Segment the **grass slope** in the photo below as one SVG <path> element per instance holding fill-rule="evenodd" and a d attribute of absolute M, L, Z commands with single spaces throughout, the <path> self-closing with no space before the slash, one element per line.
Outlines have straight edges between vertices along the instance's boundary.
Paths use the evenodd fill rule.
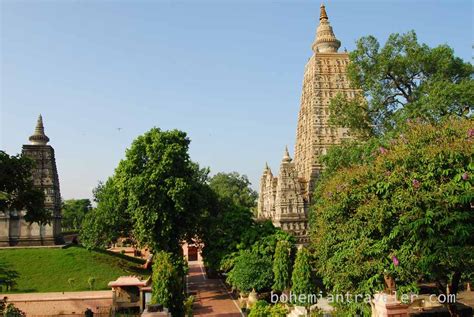
<path fill-rule="evenodd" d="M 77 291 L 89 290 L 88 279 L 93 276 L 96 280 L 94 290 L 101 290 L 108 289 L 107 284 L 122 275 L 129 275 L 148 276 L 151 272 L 140 268 L 141 260 L 105 251 L 90 251 L 80 247 L 73 246 L 65 249 L 57 249 L 35 248 L 27 249 L 0 249 L 0 273 L 3 268 L 16 271 L 19 276 L 16 280 L 17 285 L 11 293 L 32 292 Z M 74 279 L 74 282 L 70 284 L 69 279 Z M 5 288 L 0 292 L 5 293 Z"/>

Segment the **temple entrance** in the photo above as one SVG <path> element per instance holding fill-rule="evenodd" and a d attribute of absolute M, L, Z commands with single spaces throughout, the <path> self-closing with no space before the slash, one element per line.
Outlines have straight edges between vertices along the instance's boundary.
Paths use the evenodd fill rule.
<path fill-rule="evenodd" d="M 188 248 L 188 260 L 189 262 L 193 261 L 197 261 L 198 259 L 198 249 L 197 247 L 193 245 L 189 245 Z"/>

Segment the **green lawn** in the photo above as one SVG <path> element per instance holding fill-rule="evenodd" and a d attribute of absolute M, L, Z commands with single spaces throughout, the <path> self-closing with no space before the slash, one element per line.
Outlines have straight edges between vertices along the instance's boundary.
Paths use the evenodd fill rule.
<path fill-rule="evenodd" d="M 44 248 L 30 249 L 0 249 L 0 276 L 3 269 L 12 270 L 18 273 L 17 283 L 12 292 L 16 293 L 27 292 L 79 291 L 89 290 L 88 280 L 91 276 L 96 279 L 94 290 L 101 290 L 108 289 L 107 283 L 123 275 L 135 275 L 148 277 L 150 272 L 139 267 L 144 261 L 122 255 L 104 251 L 89 251 L 81 247 L 74 246 L 63 249 L 48 249 Z M 5 293 L 4 289 L 0 293 Z"/>

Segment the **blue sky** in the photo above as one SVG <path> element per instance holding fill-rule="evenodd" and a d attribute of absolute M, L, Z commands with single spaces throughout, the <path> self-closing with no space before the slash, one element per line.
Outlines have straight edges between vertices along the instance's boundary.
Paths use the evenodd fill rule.
<path fill-rule="evenodd" d="M 1 5 L 1 19 L 0 148 L 11 154 L 18 153 L 33 131 L 38 114 L 43 114 L 46 131 L 56 152 L 62 195 L 65 199 L 89 197 L 97 182 L 110 176 L 134 138 L 154 126 L 164 129 L 178 128 L 187 132 L 192 141 L 190 152 L 193 160 L 210 167 L 213 173 L 236 171 L 248 175 L 256 189 L 266 160 L 277 171 L 286 144 L 292 149 L 295 141 L 296 125 L 304 66 L 310 56 L 319 14 L 320 1 L 130 1 L 3 1 Z M 383 42 L 390 33 L 416 30 L 420 41 L 433 46 L 446 43 L 454 48 L 456 55 L 471 62 L 473 37 L 473 1 L 395 1 L 325 1 L 329 17 L 336 35 L 348 50 L 354 48 L 355 39 L 371 34 Z"/>

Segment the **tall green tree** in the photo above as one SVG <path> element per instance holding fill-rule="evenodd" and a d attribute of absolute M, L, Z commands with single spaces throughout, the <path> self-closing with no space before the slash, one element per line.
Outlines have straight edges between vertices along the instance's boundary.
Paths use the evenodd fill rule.
<path fill-rule="evenodd" d="M 62 208 L 62 220 L 61 222 L 63 230 L 75 230 L 80 229 L 83 220 L 86 215 L 92 208 L 91 201 L 88 199 L 72 199 L 63 201 Z"/>
<path fill-rule="evenodd" d="M 289 289 L 291 285 L 291 278 L 292 260 L 291 255 L 292 249 L 292 245 L 288 241 L 282 240 L 277 243 L 273 261 L 274 283 L 272 287 L 272 290 L 279 292 Z"/>
<path fill-rule="evenodd" d="M 389 275 L 395 279 L 399 293 L 417 291 L 416 283 L 421 277 L 428 281 L 434 281 L 442 294 L 446 292 L 446 285 L 450 286 L 452 295 L 457 293 L 464 273 L 474 271 L 474 214 L 471 209 L 474 198 L 473 184 L 474 162 L 474 130 L 471 120 L 453 118 L 437 124 L 411 122 L 385 147 L 378 148 L 370 162 L 362 161 L 349 167 L 340 169 L 329 178 L 323 179 L 314 194 L 314 204 L 311 214 L 312 241 L 316 254 L 318 271 L 329 289 L 337 293 L 372 294 L 385 288 L 384 277 Z M 346 306 L 348 314 L 370 313 L 370 307 L 363 303 L 353 303 Z M 449 305 L 452 315 L 456 316 L 455 305 Z"/>
<path fill-rule="evenodd" d="M 116 171 L 118 191 L 127 199 L 127 211 L 133 222 L 133 233 L 138 242 L 148 246 L 155 250 L 165 250 L 177 254 L 179 250 L 179 243 L 194 229 L 199 220 L 202 210 L 208 207 L 203 195 L 207 174 L 202 172 L 197 165 L 191 161 L 188 153 L 190 141 L 184 132 L 176 130 L 164 131 L 154 128 L 136 139 L 126 153 L 126 158 L 121 161 Z"/>
<path fill-rule="evenodd" d="M 184 132 L 176 130 L 164 131 L 157 128 L 153 128 L 133 141 L 132 145 L 126 152 L 126 157 L 120 162 L 113 175 L 99 191 L 97 209 L 86 218 L 84 233 L 89 232 L 90 237 L 107 235 L 109 241 L 115 239 L 117 234 L 122 234 L 132 235 L 139 245 L 145 245 L 154 250 L 165 250 L 179 255 L 181 241 L 194 236 L 197 232 L 201 217 L 212 204 L 208 203 L 209 190 L 206 183 L 207 177 L 207 170 L 199 169 L 198 165 L 192 162 L 188 152 L 190 141 Z"/>
<path fill-rule="evenodd" d="M 35 187 L 32 178 L 32 173 L 34 166 L 34 162 L 28 158 L 20 155 L 12 156 L 3 151 L 0 151 L 0 211 L 4 212 L 9 211 L 19 211 L 26 210 L 25 220 L 30 223 L 36 222 L 40 224 L 48 223 L 51 219 L 51 211 L 44 208 L 44 193 Z"/>
<path fill-rule="evenodd" d="M 360 89 L 360 94 L 351 100 L 340 94 L 330 102 L 331 117 L 330 122 L 336 125 L 350 128 L 354 134 L 364 137 L 379 136 L 391 131 L 396 130 L 409 119 L 418 118 L 431 122 L 438 122 L 441 118 L 449 116 L 465 117 L 472 115 L 474 100 L 474 83 L 472 79 L 473 71 L 472 65 L 455 56 L 453 51 L 448 45 L 442 45 L 432 48 L 418 42 L 415 32 L 411 31 L 405 34 L 391 34 L 383 47 L 374 36 L 364 37 L 357 41 L 356 49 L 349 54 L 351 62 L 348 68 L 349 80 L 354 87 Z"/>
<path fill-rule="evenodd" d="M 297 252 L 296 258 L 292 274 L 292 286 L 291 291 L 294 296 L 293 302 L 298 305 L 302 305 L 308 307 L 312 304 L 314 304 L 313 300 L 315 295 L 316 289 L 314 281 L 314 277 L 311 260 L 311 255 L 306 248 L 302 247 Z"/>

